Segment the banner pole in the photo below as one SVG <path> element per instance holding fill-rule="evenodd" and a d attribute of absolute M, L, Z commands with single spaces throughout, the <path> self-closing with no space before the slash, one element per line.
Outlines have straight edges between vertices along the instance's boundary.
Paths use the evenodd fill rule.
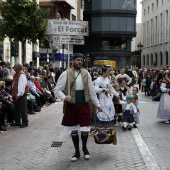
<path fill-rule="evenodd" d="M 71 68 L 70 67 L 70 44 L 68 44 L 68 57 L 67 61 L 68 59 L 67 64 L 67 69 Z M 70 79 L 68 77 L 68 95 L 70 95 Z"/>

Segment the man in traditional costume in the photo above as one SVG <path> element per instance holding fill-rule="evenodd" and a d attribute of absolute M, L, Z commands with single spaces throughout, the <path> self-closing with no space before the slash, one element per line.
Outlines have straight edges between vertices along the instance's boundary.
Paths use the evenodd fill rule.
<path fill-rule="evenodd" d="M 62 100 L 64 100 L 65 103 L 63 120 L 62 121 L 62 125 L 64 125 L 66 130 L 72 131 L 71 132 L 72 139 L 75 149 L 75 153 L 71 159 L 71 161 L 77 161 L 80 157 L 79 145 L 79 141 L 78 128 L 80 128 L 81 134 L 82 144 L 82 148 L 84 155 L 84 157 L 87 161 L 90 157 L 90 154 L 86 146 L 88 137 L 88 133 L 90 130 L 90 125 L 91 119 L 89 103 L 90 100 L 99 110 L 101 110 L 100 105 L 95 92 L 91 77 L 87 70 L 83 69 L 82 67 L 83 59 L 83 55 L 79 53 L 77 53 L 73 55 L 73 67 L 63 72 L 60 76 L 57 82 L 57 84 L 55 88 L 56 97 Z"/>

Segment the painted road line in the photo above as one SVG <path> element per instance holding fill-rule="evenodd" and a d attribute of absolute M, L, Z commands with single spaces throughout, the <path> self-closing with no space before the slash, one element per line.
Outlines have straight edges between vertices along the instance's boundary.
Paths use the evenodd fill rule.
<path fill-rule="evenodd" d="M 148 169 L 149 170 L 160 170 L 160 168 L 158 164 L 151 153 L 145 142 L 139 132 L 138 129 L 134 129 L 131 131 L 137 145 L 141 154 Z"/>

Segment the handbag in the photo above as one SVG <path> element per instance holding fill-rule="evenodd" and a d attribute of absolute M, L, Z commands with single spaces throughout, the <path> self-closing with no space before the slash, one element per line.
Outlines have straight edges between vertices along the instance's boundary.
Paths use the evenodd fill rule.
<path fill-rule="evenodd" d="M 91 131 L 91 134 L 94 138 L 95 143 L 98 144 L 112 144 L 116 145 L 117 144 L 117 140 L 116 131 L 115 132 L 114 127 L 111 127 L 110 123 L 110 119 L 108 115 L 104 112 L 102 112 L 106 114 L 109 120 L 109 127 L 97 128 L 95 124 L 95 130 Z"/>
<path fill-rule="evenodd" d="M 33 95 L 29 93 L 27 93 L 27 100 L 36 100 L 36 97 Z"/>
<path fill-rule="evenodd" d="M 49 98 L 52 96 L 50 91 L 46 89 L 44 89 L 44 94 Z"/>

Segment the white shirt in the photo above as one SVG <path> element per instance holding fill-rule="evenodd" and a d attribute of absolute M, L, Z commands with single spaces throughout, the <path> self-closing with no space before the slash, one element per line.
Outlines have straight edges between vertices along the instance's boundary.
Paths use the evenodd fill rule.
<path fill-rule="evenodd" d="M 115 79 L 119 84 L 118 80 L 119 78 L 122 79 L 126 78 L 128 80 L 127 84 L 129 85 L 132 81 L 132 80 L 127 74 L 123 74 L 122 76 L 122 74 L 118 74 L 115 78 Z"/>
<path fill-rule="evenodd" d="M 132 107 L 133 112 L 136 113 L 137 113 L 137 111 L 136 106 L 132 103 L 128 103 L 125 101 L 121 101 L 120 99 L 119 104 L 120 104 L 124 106 L 125 108 L 125 110 L 130 110 L 130 107 Z"/>
<path fill-rule="evenodd" d="M 19 78 L 18 85 L 18 92 L 17 96 L 23 96 L 25 92 L 25 88 L 27 84 L 27 79 L 25 75 L 23 74 L 21 74 Z"/>
<path fill-rule="evenodd" d="M 160 88 L 163 93 L 166 93 L 167 92 L 166 83 L 161 83 L 161 87 Z"/>
<path fill-rule="evenodd" d="M 118 98 L 119 94 L 119 93 L 115 91 L 115 90 L 112 86 L 108 77 L 105 77 L 105 78 L 102 76 L 101 76 L 97 78 L 95 82 L 95 89 L 96 93 L 101 94 L 105 88 L 106 89 L 107 89 L 111 91 L 112 95 L 112 99 L 113 97 L 113 96 L 117 96 Z"/>
<path fill-rule="evenodd" d="M 64 100 L 66 96 L 63 92 L 66 86 L 67 74 L 67 73 L 65 70 L 60 76 L 57 82 L 56 86 L 54 90 L 56 95 L 59 99 Z M 100 105 L 95 92 L 94 89 L 94 87 L 92 81 L 91 76 L 88 72 L 88 86 L 90 98 L 92 102 L 95 106 L 100 107 Z M 75 90 L 84 90 L 84 87 L 82 79 L 81 74 L 80 74 L 78 75 L 79 72 L 80 71 L 75 71 L 75 78 L 78 74 L 77 80 L 76 78 L 75 86 Z"/>

